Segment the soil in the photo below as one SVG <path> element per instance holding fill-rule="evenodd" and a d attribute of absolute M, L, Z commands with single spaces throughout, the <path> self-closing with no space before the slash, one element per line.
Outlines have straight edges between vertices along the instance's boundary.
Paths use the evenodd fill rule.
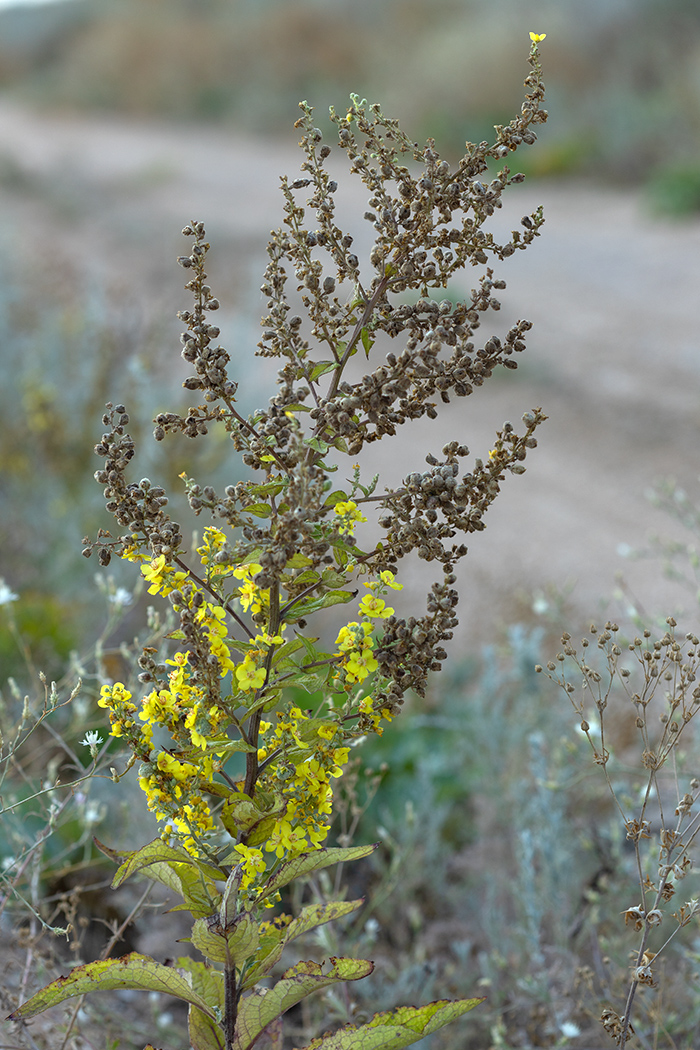
<path fill-rule="evenodd" d="M 534 323 L 518 372 L 502 372 L 469 398 L 447 405 L 438 423 L 407 426 L 398 441 L 370 447 L 362 466 L 390 482 L 421 466 L 425 455 L 453 437 L 467 443 L 475 455 L 487 455 L 495 431 L 507 418 L 517 424 L 523 412 L 538 405 L 549 415 L 523 477 L 507 477 L 500 497 L 488 515 L 486 532 L 472 538 L 470 554 L 460 568 L 461 592 L 459 646 L 491 639 L 510 621 L 543 622 L 544 597 L 552 610 L 560 599 L 568 608 L 568 626 L 596 615 L 617 588 L 618 596 L 602 615 L 619 615 L 629 602 L 648 613 L 667 615 L 689 599 L 663 575 L 658 560 L 625 561 L 622 549 L 644 547 L 651 532 L 680 537 L 679 527 L 647 500 L 651 483 L 672 474 L 691 494 L 697 481 L 700 443 L 700 350 L 697 333 L 697 290 L 700 283 L 700 220 L 662 221 L 647 214 L 639 192 L 608 186 L 537 181 L 513 188 L 494 226 L 501 231 L 517 227 L 521 216 L 543 203 L 547 221 L 540 239 L 497 269 L 508 282 L 501 311 L 488 326 L 502 335 L 516 318 L 526 317 Z M 69 267 L 87 282 L 105 282 L 125 312 L 140 310 L 163 319 L 164 329 L 176 336 L 175 310 L 183 307 L 182 272 L 172 264 L 185 245 L 178 231 L 191 218 L 203 219 L 214 246 L 210 276 L 222 303 L 222 339 L 232 333 L 250 380 L 262 391 L 270 365 L 253 357 L 257 318 L 264 307 L 259 288 L 269 230 L 281 220 L 280 173 L 296 174 L 300 159 L 293 130 L 284 142 L 248 138 L 222 128 L 35 113 L 0 100 L 0 194 L 5 230 L 28 270 Z M 367 194 L 359 183 L 343 190 L 341 210 L 362 216 Z M 423 565 L 410 574 L 409 598 L 423 588 L 431 568 Z M 366 247 L 369 224 L 355 221 L 356 244 Z M 469 273 L 451 291 L 467 290 L 476 280 Z M 615 574 L 624 573 L 624 597 Z"/>

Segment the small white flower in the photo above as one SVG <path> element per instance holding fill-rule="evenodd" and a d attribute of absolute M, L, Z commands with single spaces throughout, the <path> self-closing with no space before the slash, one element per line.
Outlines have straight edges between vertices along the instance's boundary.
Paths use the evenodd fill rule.
<path fill-rule="evenodd" d="M 86 732 L 85 737 L 79 742 L 84 746 L 89 747 L 91 756 L 92 758 L 96 758 L 98 745 L 102 744 L 103 741 L 98 731 L 94 730 Z"/>
<path fill-rule="evenodd" d="M 19 599 L 19 595 L 11 591 L 4 578 L 0 577 L 0 606 L 8 604 Z"/>
<path fill-rule="evenodd" d="M 560 1028 L 562 1035 L 566 1038 L 574 1038 L 580 1034 L 580 1028 L 573 1022 L 568 1021 L 561 1024 Z"/>
<path fill-rule="evenodd" d="M 94 826 L 102 821 L 104 814 L 104 808 L 97 803 L 93 802 L 89 802 L 85 807 L 84 816 L 85 824 L 88 826 Z"/>
<path fill-rule="evenodd" d="M 108 596 L 110 603 L 120 606 L 125 606 L 130 604 L 133 596 L 126 588 L 118 587 L 114 593 Z"/>

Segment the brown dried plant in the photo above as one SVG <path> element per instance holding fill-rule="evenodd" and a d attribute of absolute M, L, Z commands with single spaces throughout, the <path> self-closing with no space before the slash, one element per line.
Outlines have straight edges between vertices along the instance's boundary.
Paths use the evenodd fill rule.
<path fill-rule="evenodd" d="M 532 127 L 546 120 L 537 34 L 532 33 L 526 94 L 519 117 L 496 129 L 495 143 L 470 144 L 455 167 L 438 155 L 433 139 L 420 148 L 378 107 L 354 97 L 346 114 L 330 113 L 339 146 L 370 193 L 365 219 L 374 228 L 374 244 L 363 264 L 335 216 L 336 183 L 325 164 L 331 153 L 307 103 L 301 103 L 302 177 L 282 180 L 284 226 L 272 233 L 262 291 L 268 303 L 257 355 L 280 361 L 276 390 L 266 407 L 242 415 L 237 398 L 240 374 L 209 316 L 220 307 L 206 279 L 208 244 L 203 223 L 192 220 L 182 231 L 191 247 L 180 259 L 195 304 L 183 312 L 182 356 L 193 371 L 183 384 L 201 400 L 184 414 L 164 411 L 155 417 L 155 440 L 177 433 L 197 439 L 217 426 L 248 471 L 248 478 L 217 491 L 183 476 L 190 509 L 212 521 L 194 552 L 170 514 L 163 486 L 128 480 L 135 449 L 124 405 L 107 404 L 96 475 L 120 534 L 103 531 L 82 552 L 107 566 L 113 555 L 137 564 L 152 593 L 168 599 L 179 624 L 169 637 L 181 646 L 167 661 L 150 645 L 139 660 L 144 695 L 136 696 L 121 682 L 104 683 L 98 704 L 108 712 L 112 734 L 132 752 L 123 775 L 138 761 L 145 804 L 165 824 L 159 837 L 132 854 L 101 847 L 110 858 L 122 860 L 114 886 L 138 870 L 180 894 L 193 917 L 192 942 L 208 962 L 183 957 L 171 968 L 138 953 L 87 965 L 42 990 L 10 1016 L 21 1021 L 74 995 L 109 987 L 164 990 L 190 1004 L 190 1040 L 194 1050 L 248 1050 L 279 1016 L 314 990 L 368 976 L 373 961 L 331 957 L 329 971 L 314 961 L 300 961 L 270 987 L 270 974 L 293 938 L 359 909 L 362 900 L 305 906 L 297 918 L 264 919 L 288 883 L 331 865 L 367 856 L 374 847 L 325 848 L 334 802 L 332 781 L 342 778 L 350 748 L 397 717 L 409 689 L 423 697 L 430 672 L 440 672 L 457 622 L 456 564 L 467 552 L 465 536 L 485 529 L 484 517 L 508 472 L 519 476 L 544 416 L 539 407 L 524 414 L 522 434 L 506 421 L 485 458 L 460 468 L 470 451 L 460 440 L 452 440 L 397 486 L 377 493 L 378 476 L 364 484 L 356 464 L 337 477 L 338 463 L 421 417 L 437 418 L 439 404 L 474 393 L 500 366 L 514 370 L 531 322 L 518 319 L 504 335 L 476 341 L 483 315 L 501 310 L 495 294 L 506 286 L 487 264 L 530 246 L 544 222 L 540 207 L 502 244 L 486 228 L 507 187 L 524 179 L 504 162 L 515 149 L 536 139 Z M 377 1025 L 391 1047 L 407 1046 L 479 1005 L 478 997 L 402 1008 L 313 1041 L 313 1048 L 377 1046 Z M 402 587 L 393 573 L 411 555 L 440 566 L 422 615 L 402 616 L 381 597 Z M 330 650 L 307 630 L 307 619 L 355 599 L 361 586 L 368 589 Z M 487 267 L 469 296 L 460 303 L 436 296 L 464 266 Z M 374 508 L 384 539 L 361 547 L 354 530 Z M 381 357 L 374 370 L 358 379 L 349 363 L 359 355 Z M 495 178 L 482 182 L 491 160 L 503 163 Z M 308 694 L 303 711 L 294 690 Z"/>
<path fill-rule="evenodd" d="M 676 904 L 678 884 L 689 874 L 700 828 L 700 812 L 696 806 L 700 792 L 700 778 L 687 772 L 691 762 L 691 723 L 700 710 L 700 685 L 696 684 L 700 662 L 700 639 L 690 632 L 679 641 L 674 618 L 666 619 L 667 629 L 656 639 L 648 628 L 625 644 L 618 625 L 607 621 L 603 630 L 590 626 L 590 638 L 583 637 L 580 651 L 575 648 L 568 632 L 562 635 L 562 651 L 544 667 L 536 667 L 564 690 L 579 720 L 579 727 L 590 745 L 594 763 L 600 769 L 624 829 L 626 841 L 632 845 L 638 895 L 622 910 L 620 923 L 639 936 L 631 958 L 631 972 L 624 1003 L 618 1011 L 606 1005 L 600 1019 L 606 1031 L 623 1050 L 634 1033 L 632 1022 L 635 1000 L 641 988 L 658 986 L 656 971 L 662 954 L 681 930 L 689 925 L 700 909 L 697 896 Z M 636 745 L 617 750 L 611 741 L 619 725 L 612 727 L 621 707 L 636 736 Z M 592 661 L 588 651 L 594 642 L 600 659 Z M 631 767 L 636 791 L 626 790 Z"/>

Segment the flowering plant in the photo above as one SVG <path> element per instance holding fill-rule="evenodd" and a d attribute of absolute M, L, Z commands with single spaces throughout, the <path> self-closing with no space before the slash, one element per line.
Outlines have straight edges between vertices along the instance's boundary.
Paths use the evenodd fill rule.
<path fill-rule="evenodd" d="M 193 1050 L 248 1050 L 289 1008 L 317 989 L 369 975 L 372 962 L 346 958 L 299 962 L 273 981 L 273 970 L 294 938 L 360 907 L 360 900 L 306 905 L 295 918 L 273 913 L 287 884 L 329 865 L 366 857 L 373 846 L 328 847 L 335 781 L 342 777 L 350 746 L 384 729 L 399 712 L 408 689 L 423 696 L 429 672 L 440 670 L 456 621 L 455 563 L 468 551 L 458 535 L 478 531 L 507 471 L 519 475 L 543 415 L 539 409 L 524 413 L 522 435 L 506 422 L 487 458 L 461 472 L 468 448 L 454 439 L 397 488 L 377 493 L 378 477 L 365 484 L 356 465 L 346 485 L 333 481 L 338 456 L 356 457 L 364 445 L 393 435 L 408 420 L 437 416 L 437 402 L 470 395 L 499 365 L 513 369 L 531 323 L 523 320 L 474 348 L 482 313 L 501 308 L 493 293 L 505 286 L 488 267 L 467 302 L 433 298 L 459 268 L 508 257 L 533 242 L 544 220 L 540 208 L 502 245 L 483 229 L 508 185 L 523 180 L 505 164 L 488 185 L 480 181 L 491 158 L 503 162 L 519 145 L 536 140 L 531 126 L 546 119 L 537 41 L 533 37 L 526 99 L 518 118 L 496 129 L 495 143 L 470 144 L 455 169 L 439 157 L 432 140 L 421 150 L 379 108 L 353 97 L 347 114 L 330 113 L 341 148 L 371 193 L 366 219 L 377 233 L 364 277 L 350 237 L 335 223 L 335 185 L 324 164 L 330 153 L 306 103 L 301 103 L 302 178 L 282 181 L 285 225 L 272 235 L 262 290 L 268 304 L 258 355 L 280 359 L 278 389 L 267 407 L 244 417 L 237 408 L 237 385 L 211 315 L 220 305 L 206 282 L 207 241 L 202 223 L 193 221 L 182 230 L 192 247 L 178 261 L 188 272 L 195 305 L 183 313 L 182 355 L 194 371 L 183 385 L 203 397 L 185 416 L 164 411 L 155 418 L 155 440 L 178 431 L 194 439 L 220 426 L 253 475 L 220 493 L 183 476 L 190 508 L 211 518 L 194 553 L 188 553 L 181 527 L 168 516 L 166 491 L 147 479 L 129 483 L 126 472 L 135 453 L 124 405 L 107 405 L 96 476 L 122 535 L 103 532 L 83 550 L 106 566 L 114 555 L 137 564 L 151 594 L 168 600 L 178 620 L 169 657 L 147 648 L 139 660 L 144 695 L 136 696 L 119 681 L 103 685 L 98 703 L 110 720 L 111 734 L 127 745 L 149 808 L 161 824 L 161 836 L 132 853 L 100 848 L 120 863 L 113 885 L 138 872 L 180 894 L 193 919 L 191 942 L 206 961 L 183 956 L 171 967 L 138 953 L 83 965 L 35 995 L 11 1016 L 24 1019 L 71 996 L 99 989 L 128 987 L 164 991 L 189 1003 L 189 1035 Z M 395 1010 L 314 1040 L 313 1047 L 406 1047 L 479 1004 L 477 998 Z M 391 604 L 399 562 L 412 553 L 441 567 L 423 615 L 403 617 Z M 331 646 L 305 631 L 310 617 L 340 604 L 353 609 Z M 400 353 L 385 352 L 374 372 L 352 380 L 351 358 L 403 335 Z M 355 533 L 373 507 L 386 537 L 368 549 Z M 403 162 L 406 155 L 423 166 L 417 175 Z M 296 293 L 287 292 L 290 271 L 297 279 Z M 292 308 L 297 296 L 307 322 Z M 295 195 L 309 189 L 305 208 Z"/>

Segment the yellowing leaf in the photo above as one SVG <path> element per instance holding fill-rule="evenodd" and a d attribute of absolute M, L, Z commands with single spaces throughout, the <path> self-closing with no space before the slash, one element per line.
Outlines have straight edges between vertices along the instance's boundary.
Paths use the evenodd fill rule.
<path fill-rule="evenodd" d="M 284 863 L 262 889 L 258 900 L 262 900 L 295 879 L 310 873 L 341 862 L 348 862 L 369 856 L 377 848 L 375 844 L 344 848 L 323 848 L 294 858 Z"/>
<path fill-rule="evenodd" d="M 191 1047 L 195 1050 L 225 1050 L 225 1039 L 222 1027 L 204 1014 L 196 1007 L 190 1004 L 188 1019 L 188 1032 Z"/>
<path fill-rule="evenodd" d="M 224 974 L 220 971 L 212 968 L 206 963 L 188 956 L 178 958 L 174 965 L 180 970 L 187 973 L 193 991 L 200 996 L 213 1011 L 222 1014 L 224 1010 L 225 993 L 224 988 Z"/>
<path fill-rule="evenodd" d="M 66 977 L 61 977 L 38 992 L 9 1016 L 12 1020 L 26 1019 L 62 1002 L 68 998 L 92 992 L 119 989 L 133 989 L 162 992 L 195 1005 L 208 1016 L 214 1017 L 213 1012 L 201 996 L 194 991 L 189 975 L 159 963 L 150 957 L 133 952 L 121 958 L 96 961 L 76 968 Z"/>
<path fill-rule="evenodd" d="M 138 871 L 159 861 L 178 863 L 196 867 L 210 879 L 223 879 L 225 874 L 212 866 L 198 860 L 181 848 L 169 845 L 160 838 L 156 838 L 139 850 L 122 854 L 126 859 L 117 872 L 112 883 L 112 888 L 117 888 L 129 877 Z"/>
<path fill-rule="evenodd" d="M 422 1039 L 450 1023 L 483 1002 L 483 998 L 452 1001 L 440 1000 L 421 1007 L 401 1007 L 395 1010 L 375 1015 L 368 1023 L 359 1027 L 347 1026 L 327 1036 L 321 1036 L 309 1043 L 303 1050 L 398 1050 Z"/>
<path fill-rule="evenodd" d="M 337 901 L 326 904 L 315 904 L 304 907 L 299 915 L 285 928 L 275 931 L 270 931 L 264 936 L 270 940 L 275 937 L 271 944 L 261 943 L 260 959 L 247 974 L 243 987 L 245 991 L 253 987 L 278 961 L 287 945 L 296 938 L 319 926 L 351 913 L 359 908 L 364 903 L 363 899 L 348 902 Z"/>
<path fill-rule="evenodd" d="M 373 971 L 374 963 L 364 960 L 330 958 L 331 969 L 324 974 L 323 965 L 315 962 L 301 962 L 287 971 L 272 989 L 261 988 L 254 991 L 240 1001 L 233 1050 L 248 1050 L 265 1027 L 304 998 L 316 991 L 342 981 L 362 979 Z"/>

